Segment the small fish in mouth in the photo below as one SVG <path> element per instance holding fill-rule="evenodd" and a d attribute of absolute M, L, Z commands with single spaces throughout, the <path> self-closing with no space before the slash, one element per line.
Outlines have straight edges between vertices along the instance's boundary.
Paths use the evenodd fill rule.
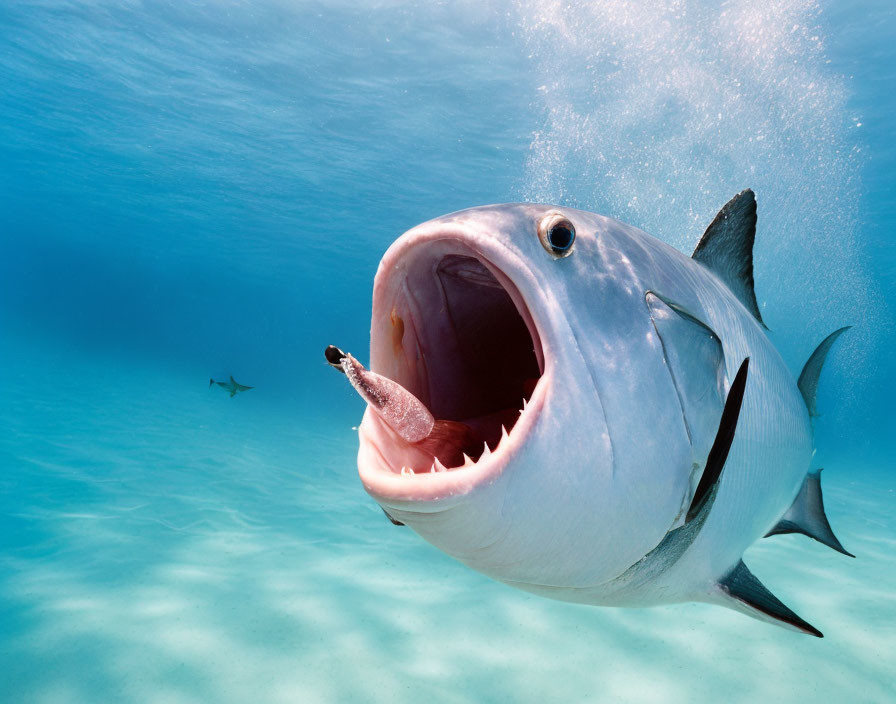
<path fill-rule="evenodd" d="M 331 344 L 325 351 L 327 362 L 345 375 L 351 384 L 368 406 L 405 444 L 433 457 L 429 471 L 445 471 L 450 467 L 463 466 L 473 462 L 471 455 L 480 456 L 485 444 L 468 425 L 457 421 L 437 420 L 423 403 L 409 391 L 392 380 L 368 370 L 350 354 L 345 353 Z M 405 473 L 415 470 L 405 465 Z"/>

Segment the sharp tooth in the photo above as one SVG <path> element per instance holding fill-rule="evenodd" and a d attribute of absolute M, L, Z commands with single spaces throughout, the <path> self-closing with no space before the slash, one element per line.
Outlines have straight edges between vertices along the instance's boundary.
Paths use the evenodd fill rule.
<path fill-rule="evenodd" d="M 502 435 L 500 443 L 501 442 L 502 442 L 509 436 L 506 428 L 503 424 L 502 427 Z"/>
<path fill-rule="evenodd" d="M 522 406 L 522 410 L 525 411 L 527 407 L 527 401 L 524 397 L 523 399 Z"/>
<path fill-rule="evenodd" d="M 464 462 L 463 467 L 466 467 L 475 465 L 475 462 L 465 453 L 463 453 Z"/>
<path fill-rule="evenodd" d="M 402 466 L 401 471 L 401 475 L 404 476 L 409 476 L 413 474 L 412 470 L 406 466 Z"/>
<path fill-rule="evenodd" d="M 436 469 L 435 464 L 433 464 L 430 469 L 430 473 L 435 473 L 436 471 Z"/>
<path fill-rule="evenodd" d="M 447 468 L 441 463 L 437 457 L 434 460 L 434 467 L 436 472 L 443 472 L 447 471 Z"/>
<path fill-rule="evenodd" d="M 488 446 L 484 441 L 484 447 L 483 452 L 480 458 L 480 461 L 485 457 L 489 456 L 491 453 L 491 451 Z"/>

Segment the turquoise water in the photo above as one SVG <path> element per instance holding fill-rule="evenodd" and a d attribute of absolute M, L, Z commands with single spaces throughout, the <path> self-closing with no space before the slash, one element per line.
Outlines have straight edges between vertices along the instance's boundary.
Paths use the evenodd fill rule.
<path fill-rule="evenodd" d="M 0 5 L 0 511 L 0 702 L 298 702 L 366 701 L 890 702 L 896 669 L 894 425 L 892 419 L 896 197 L 893 190 L 896 16 L 889 2 L 710 2 L 606 3 L 590 8 L 550 2 L 474 3 L 113 2 L 44 0 Z M 756 251 L 756 294 L 776 345 L 795 374 L 821 338 L 844 323 L 855 326 L 832 353 L 821 382 L 816 430 L 829 518 L 854 561 L 797 535 L 761 541 L 747 552 L 747 564 L 785 602 L 826 633 L 823 640 L 807 638 L 713 606 L 690 604 L 639 610 L 602 609 L 550 602 L 493 583 L 390 524 L 361 488 L 354 465 L 361 403 L 321 359 L 327 343 L 362 352 L 368 344 L 371 281 L 381 254 L 398 234 L 423 220 L 470 205 L 519 200 L 559 202 L 619 217 L 688 251 L 721 204 L 747 185 L 756 191 L 760 209 Z M 231 375 L 256 388 L 232 399 L 206 380 Z"/>

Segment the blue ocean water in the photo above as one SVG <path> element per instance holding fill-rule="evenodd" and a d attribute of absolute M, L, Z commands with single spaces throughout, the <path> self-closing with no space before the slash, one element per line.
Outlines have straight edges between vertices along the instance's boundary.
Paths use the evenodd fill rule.
<path fill-rule="evenodd" d="M 538 0 L 440 3 L 240 1 L 8 0 L 0 5 L 0 689 L 1 702 L 677 701 L 891 702 L 896 665 L 894 425 L 894 281 L 896 12 L 889 1 L 797 0 L 583 4 Z M 384 248 L 405 229 L 443 213 L 483 203 L 525 200 L 556 202 L 616 216 L 688 251 L 720 206 L 745 186 L 756 190 L 760 211 L 755 260 L 757 297 L 774 340 L 795 374 L 821 338 L 843 324 L 855 325 L 831 355 L 820 388 L 816 433 L 829 518 L 855 561 L 796 535 L 762 541 L 747 552 L 751 570 L 827 636 L 816 641 L 705 604 L 618 611 L 549 602 L 488 581 L 386 521 L 359 483 L 354 465 L 361 403 L 321 359 L 327 343 L 362 352 L 368 345 L 371 281 Z M 206 381 L 231 374 L 256 388 L 232 399 Z"/>

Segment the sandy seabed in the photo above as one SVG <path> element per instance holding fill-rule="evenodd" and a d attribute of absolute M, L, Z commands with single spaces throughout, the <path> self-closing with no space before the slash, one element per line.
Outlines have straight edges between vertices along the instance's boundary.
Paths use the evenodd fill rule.
<path fill-rule="evenodd" d="M 892 478 L 873 467 L 830 466 L 824 475 L 827 512 L 839 537 L 859 558 L 854 561 L 800 535 L 759 541 L 745 556 L 750 568 L 787 604 L 826 634 L 821 640 L 779 629 L 714 606 L 690 604 L 640 610 L 604 609 L 551 602 L 496 584 L 444 556 L 407 529 L 394 528 L 364 493 L 355 473 L 353 430 L 300 419 L 265 405 L 263 389 L 232 400 L 197 377 L 195 387 L 152 370 L 127 370 L 87 361 L 57 367 L 60 358 L 22 355 L 9 362 L 0 386 L 0 465 L 0 701 L 49 703 L 106 702 L 197 704 L 236 702 L 690 702 L 892 702 L 896 660 L 896 562 L 896 495 Z"/>

